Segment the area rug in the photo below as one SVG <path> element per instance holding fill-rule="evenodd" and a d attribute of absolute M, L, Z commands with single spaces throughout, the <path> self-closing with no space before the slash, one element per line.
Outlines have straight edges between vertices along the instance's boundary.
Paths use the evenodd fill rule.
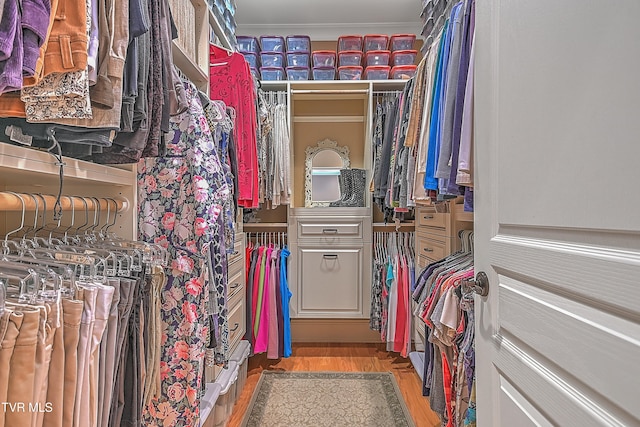
<path fill-rule="evenodd" d="M 415 427 L 400 393 L 397 383 L 392 373 L 298 372 L 263 371 L 243 421 L 242 427 Z"/>

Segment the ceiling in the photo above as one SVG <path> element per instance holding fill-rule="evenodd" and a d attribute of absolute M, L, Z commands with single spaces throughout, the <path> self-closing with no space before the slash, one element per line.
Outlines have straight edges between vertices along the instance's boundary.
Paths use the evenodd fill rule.
<path fill-rule="evenodd" d="M 310 36 L 312 40 L 319 41 L 336 40 L 340 35 L 353 34 L 391 34 L 406 33 L 419 34 L 421 29 L 421 0 L 236 0 L 237 8 L 236 15 L 237 29 L 236 34 L 255 36 L 270 34 L 281 35 L 302 34 Z"/>

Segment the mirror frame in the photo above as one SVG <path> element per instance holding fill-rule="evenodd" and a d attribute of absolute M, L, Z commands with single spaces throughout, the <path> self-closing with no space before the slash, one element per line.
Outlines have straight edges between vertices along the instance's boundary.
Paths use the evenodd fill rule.
<path fill-rule="evenodd" d="M 349 155 L 349 146 L 338 146 L 337 142 L 329 139 L 325 139 L 316 143 L 316 146 L 308 146 L 305 150 L 306 157 L 305 160 L 305 208 L 316 207 L 328 207 L 331 202 L 316 202 L 312 200 L 312 179 L 313 159 L 320 151 L 329 150 L 333 151 L 339 155 L 343 162 L 342 169 L 349 168 L 350 164 Z"/>

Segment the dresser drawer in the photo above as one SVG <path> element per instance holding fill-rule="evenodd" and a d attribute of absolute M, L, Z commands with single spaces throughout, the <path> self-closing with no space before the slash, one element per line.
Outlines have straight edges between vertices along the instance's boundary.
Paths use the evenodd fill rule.
<path fill-rule="evenodd" d="M 240 303 L 236 304 L 235 306 L 231 306 L 228 317 L 229 337 L 228 341 L 229 343 L 229 348 L 234 348 L 236 344 L 240 341 L 245 334 L 246 329 L 245 326 L 245 305 L 241 299 Z"/>
<path fill-rule="evenodd" d="M 229 307 L 233 307 L 239 303 L 239 301 L 242 301 L 245 291 L 245 280 L 244 271 L 241 271 L 234 276 L 229 275 L 227 295 L 228 305 Z"/>
<path fill-rule="evenodd" d="M 338 237 L 362 238 L 363 234 L 363 227 L 362 220 L 355 219 L 353 220 L 317 222 L 301 220 L 298 221 L 298 234 L 299 238 L 321 238 L 332 239 Z"/>
<path fill-rule="evenodd" d="M 416 234 L 416 251 L 417 255 L 436 261 L 442 259 L 447 255 L 448 255 L 446 242 L 434 239 L 421 234 Z"/>
<path fill-rule="evenodd" d="M 245 270 L 246 265 L 245 267 L 244 258 L 242 257 L 237 257 L 230 261 L 228 261 L 228 269 L 227 267 L 228 277 L 230 278 Z"/>
<path fill-rule="evenodd" d="M 420 227 L 432 227 L 437 228 L 446 229 L 447 225 L 447 219 L 450 214 L 446 213 L 438 213 L 431 209 L 427 208 L 419 208 L 416 216 L 417 226 Z"/>

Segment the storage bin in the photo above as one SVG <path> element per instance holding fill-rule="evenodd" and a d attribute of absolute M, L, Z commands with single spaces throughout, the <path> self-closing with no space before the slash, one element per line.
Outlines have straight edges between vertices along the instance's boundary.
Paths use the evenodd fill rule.
<path fill-rule="evenodd" d="M 414 76 L 416 71 L 417 67 L 416 65 L 406 65 L 402 66 L 396 66 L 391 69 L 391 79 L 408 79 Z"/>
<path fill-rule="evenodd" d="M 285 66 L 284 59 L 284 54 L 277 52 L 268 52 L 262 51 L 260 55 L 261 65 L 264 67 L 279 67 L 283 68 Z"/>
<path fill-rule="evenodd" d="M 286 40 L 287 52 L 294 52 L 303 51 L 307 52 L 311 51 L 311 41 L 309 36 L 303 35 L 291 35 L 287 36 Z"/>
<path fill-rule="evenodd" d="M 394 51 L 399 50 L 412 50 L 416 39 L 416 35 L 410 34 L 393 34 L 390 39 L 390 50 Z"/>
<path fill-rule="evenodd" d="M 364 36 L 364 51 L 367 52 L 371 50 L 387 50 L 389 37 L 386 35 L 375 35 L 371 34 Z"/>
<path fill-rule="evenodd" d="M 250 68 L 256 68 L 256 69 L 260 67 L 259 59 L 257 54 L 249 52 L 241 52 L 248 64 L 249 64 Z"/>
<path fill-rule="evenodd" d="M 248 36 L 237 36 L 236 39 L 237 39 L 238 49 L 241 52 L 251 52 L 256 54 L 260 53 L 260 46 L 257 38 Z"/>
<path fill-rule="evenodd" d="M 260 38 L 261 50 L 264 51 L 285 53 L 285 39 L 280 36 L 261 36 Z"/>
<path fill-rule="evenodd" d="M 338 76 L 339 80 L 361 80 L 363 71 L 363 68 L 360 66 L 343 66 L 338 68 Z"/>
<path fill-rule="evenodd" d="M 391 70 L 391 66 L 370 66 L 365 68 L 364 76 L 366 80 L 384 80 L 388 79 Z"/>
<path fill-rule="evenodd" d="M 338 54 L 338 60 L 339 66 L 360 66 L 362 63 L 362 59 L 363 55 L 362 51 L 356 50 L 348 50 L 346 51 L 340 51 Z"/>
<path fill-rule="evenodd" d="M 284 68 L 274 67 L 260 67 L 261 80 L 269 81 L 284 80 L 285 78 L 285 72 Z"/>
<path fill-rule="evenodd" d="M 248 340 L 241 340 L 231 356 L 230 355 L 230 360 L 236 363 L 238 367 L 238 377 L 236 385 L 236 395 L 234 400 L 237 400 L 242 392 L 243 389 L 246 382 L 248 371 L 248 358 L 251 352 L 251 346 Z"/>
<path fill-rule="evenodd" d="M 286 67 L 287 80 L 309 80 L 310 71 L 309 67 Z"/>
<path fill-rule="evenodd" d="M 366 53 L 365 66 L 373 66 L 390 65 L 390 59 L 391 53 L 387 50 L 376 50 L 372 51 L 369 51 Z"/>
<path fill-rule="evenodd" d="M 214 384 L 218 384 L 220 388 L 220 392 L 215 405 L 213 415 L 213 425 L 216 427 L 222 427 L 226 426 L 230 418 L 235 401 L 236 389 L 239 368 L 236 362 L 230 361 L 227 368 L 223 369 L 216 380 Z"/>
<path fill-rule="evenodd" d="M 316 80 L 334 80 L 335 78 L 335 74 L 336 70 L 335 67 L 314 67 L 313 70 L 313 79 Z"/>
<path fill-rule="evenodd" d="M 287 67 L 310 67 L 310 56 L 308 51 L 299 51 L 295 52 L 291 52 L 287 53 Z"/>
<path fill-rule="evenodd" d="M 338 38 L 338 52 L 347 51 L 363 51 L 363 40 L 362 36 L 358 35 L 345 35 Z"/>
<path fill-rule="evenodd" d="M 322 50 L 318 50 L 312 52 L 313 66 L 316 67 L 335 67 L 336 63 L 336 54 L 334 51 Z"/>
<path fill-rule="evenodd" d="M 201 420 L 200 425 L 204 427 L 213 426 L 215 425 L 214 417 L 215 407 L 217 401 L 220 394 L 221 390 L 220 384 L 214 383 L 207 383 L 205 386 L 205 392 L 203 396 L 200 400 L 200 414 Z"/>
<path fill-rule="evenodd" d="M 391 63 L 393 66 L 410 65 L 414 65 L 417 55 L 417 50 L 398 50 L 391 53 Z"/>

